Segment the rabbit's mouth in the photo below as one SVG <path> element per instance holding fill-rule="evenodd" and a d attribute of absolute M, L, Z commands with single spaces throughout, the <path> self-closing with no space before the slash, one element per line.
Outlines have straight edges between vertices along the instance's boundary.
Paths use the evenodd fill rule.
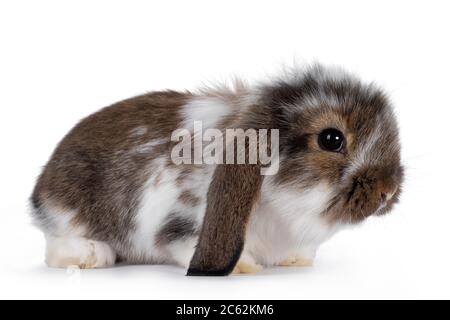
<path fill-rule="evenodd" d="M 354 199 L 350 202 L 346 201 L 339 197 L 334 200 L 326 210 L 325 215 L 330 222 L 338 222 L 348 224 L 356 224 L 361 222 L 371 216 L 380 216 L 386 214 L 391 211 L 393 207 L 398 201 L 397 193 L 393 198 L 387 201 L 380 201 L 374 202 L 363 199 Z"/>
<path fill-rule="evenodd" d="M 391 196 L 391 198 L 381 204 L 374 214 L 374 215 L 381 216 L 390 212 L 395 204 L 399 202 L 401 192 L 400 188 L 398 188 L 395 193 Z"/>
<path fill-rule="evenodd" d="M 403 168 L 400 166 L 395 172 L 387 174 L 385 170 L 375 169 L 366 170 L 351 180 L 346 187 L 342 188 L 332 200 L 329 205 L 325 213 L 328 219 L 334 222 L 348 223 L 353 224 L 359 223 L 372 215 L 380 216 L 388 213 L 399 200 L 403 178 Z"/>

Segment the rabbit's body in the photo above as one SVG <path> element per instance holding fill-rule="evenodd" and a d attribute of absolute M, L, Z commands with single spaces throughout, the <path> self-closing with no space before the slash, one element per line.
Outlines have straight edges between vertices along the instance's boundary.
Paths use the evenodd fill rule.
<path fill-rule="evenodd" d="M 50 266 L 62 267 L 72 264 L 88 267 L 101 267 L 113 264 L 116 256 L 130 263 L 174 263 L 187 267 L 194 252 L 206 208 L 207 192 L 215 169 L 215 165 L 170 165 L 170 136 L 157 136 L 151 123 L 145 123 L 145 113 L 150 118 L 155 116 L 154 107 L 159 98 L 174 99 L 173 110 L 179 120 L 167 125 L 166 134 L 179 128 L 192 128 L 194 119 L 215 128 L 223 119 L 232 114 L 233 108 L 216 97 L 201 97 L 172 92 L 148 94 L 132 100 L 107 108 L 83 121 L 64 139 L 41 177 L 33 198 L 35 205 L 35 219 L 46 235 L 48 243 L 47 261 Z M 303 193 L 271 187 L 271 179 L 267 178 L 262 189 L 260 204 L 249 226 L 248 239 L 243 257 L 250 264 L 255 262 L 268 265 L 279 264 L 292 257 L 300 257 L 311 261 L 319 244 L 336 229 L 325 222 L 320 216 L 332 194 L 324 185 Z M 93 182 L 96 186 L 85 193 L 98 192 L 99 194 L 84 194 L 83 189 L 87 189 Z M 88 147 L 106 142 L 103 150 Z M 104 121 L 112 116 L 119 116 L 122 121 Z M 106 163 L 110 163 L 110 170 L 101 171 Z M 301 218 L 293 219 L 298 212 L 302 212 Z M 50 183 L 57 175 L 59 180 L 55 183 Z M 163 117 L 154 121 L 169 121 Z"/>
<path fill-rule="evenodd" d="M 53 266 L 63 266 L 68 263 L 86 265 L 76 261 L 79 251 L 88 250 L 82 257 L 92 256 L 92 240 L 103 243 L 95 249 L 107 252 L 108 260 L 96 261 L 95 267 L 113 263 L 116 255 L 129 263 L 188 263 L 187 258 L 174 256 L 170 251 L 172 242 L 186 243 L 182 257 L 192 253 L 205 209 L 206 195 L 214 166 L 185 165 L 175 166 L 170 162 L 171 134 L 177 128 L 189 126 L 190 119 L 184 115 L 184 110 L 191 107 L 188 102 L 194 100 L 193 95 L 174 92 L 157 92 L 134 98 L 106 108 L 82 121 L 64 138 L 46 167 L 39 180 L 32 198 L 35 209 L 35 221 L 45 232 L 48 244 L 47 263 Z M 204 119 L 211 122 L 211 113 L 204 113 Z M 180 244 L 176 243 L 172 247 L 175 252 Z M 202 112 L 199 105 L 194 111 Z"/>
<path fill-rule="evenodd" d="M 194 254 L 201 232 L 207 233 L 208 228 L 202 231 L 206 211 L 228 197 L 229 192 L 215 194 L 211 189 L 218 176 L 217 164 L 174 164 L 170 155 L 178 141 L 171 141 L 171 135 L 177 129 L 186 129 L 193 134 L 194 121 L 201 121 L 203 129 L 216 128 L 222 131 L 228 128 L 280 128 L 280 170 L 278 174 L 261 178 L 261 186 L 253 203 L 249 220 L 246 222 L 245 243 L 236 272 L 251 272 L 259 270 L 261 265 L 310 265 L 320 244 L 351 220 L 359 221 L 367 214 L 380 213 L 386 206 L 369 206 L 372 202 L 367 199 L 367 207 L 350 216 L 349 210 L 329 210 L 341 205 L 342 193 L 349 195 L 347 203 L 359 188 L 346 185 L 350 175 L 361 168 L 372 152 L 392 156 L 393 162 L 398 163 L 397 146 L 382 141 L 384 147 L 376 151 L 372 148 L 382 139 L 382 126 L 367 125 L 365 143 L 354 147 L 361 151 L 353 156 L 334 173 L 324 161 L 323 155 L 312 138 L 312 134 L 292 138 L 289 131 L 282 128 L 290 121 L 277 124 L 274 118 L 280 115 L 271 105 L 273 99 L 284 100 L 291 90 L 285 92 L 276 85 L 253 90 L 241 86 L 235 91 L 207 91 L 200 94 L 182 93 L 172 91 L 151 93 L 130 99 L 105 108 L 81 121 L 60 143 L 39 179 L 32 197 L 35 223 L 45 232 L 47 243 L 47 264 L 56 267 L 78 265 L 82 267 L 103 267 L 114 264 L 118 259 L 130 263 L 167 263 L 188 266 Z M 330 106 L 322 108 L 331 112 L 340 98 L 326 91 L 315 90 L 316 98 L 299 95 L 295 99 L 306 98 L 307 107 L 319 114 L 325 126 L 341 126 L 340 117 L 326 114 L 323 119 L 321 103 L 329 102 Z M 397 138 L 395 122 L 385 118 L 391 134 L 388 140 Z M 316 71 L 317 85 L 331 76 L 320 69 Z M 364 86 L 368 104 L 379 92 Z M 395 180 L 396 187 L 387 200 L 397 201 L 399 180 Z M 338 166 L 343 156 L 326 153 Z M 215 231 L 211 236 L 219 243 L 222 236 Z M 220 247 L 211 244 L 213 252 L 221 251 Z M 217 213 L 225 225 L 228 218 Z M 285 147 L 293 138 L 296 146 Z M 245 188 L 246 177 L 237 175 L 235 179 L 243 179 Z M 360 85 L 344 77 L 353 86 Z M 293 159 L 298 159 L 297 166 L 292 166 Z M 305 154 L 307 147 L 314 151 Z"/>

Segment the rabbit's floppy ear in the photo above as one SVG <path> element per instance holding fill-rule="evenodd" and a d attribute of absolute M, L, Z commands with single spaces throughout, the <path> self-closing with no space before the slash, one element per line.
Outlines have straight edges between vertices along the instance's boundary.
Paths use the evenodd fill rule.
<path fill-rule="evenodd" d="M 243 249 L 247 224 L 251 213 L 258 198 L 263 178 L 261 174 L 259 165 L 243 164 L 223 164 L 217 166 L 207 196 L 207 206 L 199 241 L 188 271 L 187 276 L 225 276 L 232 272 L 240 256 Z"/>

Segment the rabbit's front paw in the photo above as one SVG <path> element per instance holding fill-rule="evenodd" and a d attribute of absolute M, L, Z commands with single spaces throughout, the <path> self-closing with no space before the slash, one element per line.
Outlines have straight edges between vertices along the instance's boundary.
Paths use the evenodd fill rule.
<path fill-rule="evenodd" d="M 313 264 L 313 259 L 304 258 L 300 257 L 292 256 L 294 257 L 290 257 L 282 261 L 279 265 L 282 266 L 287 266 L 306 267 L 311 267 Z"/>
<path fill-rule="evenodd" d="M 263 268 L 263 266 L 257 263 L 251 255 L 246 251 L 245 250 L 242 254 L 240 259 L 235 267 L 233 271 L 233 274 L 237 274 L 254 273 L 260 272 Z"/>
<path fill-rule="evenodd" d="M 242 273 L 242 274 L 247 273 L 255 273 L 260 272 L 263 268 L 263 266 L 259 264 L 254 263 L 250 263 L 242 261 L 239 261 L 235 267 L 233 271 L 233 274 L 237 274 Z"/>

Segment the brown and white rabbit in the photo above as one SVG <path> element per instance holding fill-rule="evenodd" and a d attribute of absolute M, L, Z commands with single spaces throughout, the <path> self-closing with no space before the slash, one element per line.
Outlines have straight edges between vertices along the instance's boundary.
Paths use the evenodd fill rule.
<path fill-rule="evenodd" d="M 47 243 L 46 262 L 51 267 L 79 266 L 83 268 L 96 268 L 114 265 L 117 260 L 133 263 L 169 263 L 189 267 L 188 275 L 226 275 L 233 271 L 245 273 L 254 272 L 271 265 L 296 266 L 311 265 L 320 244 L 346 225 L 359 223 L 369 216 L 385 214 L 398 201 L 403 178 L 398 129 L 391 105 L 384 93 L 374 85 L 362 83 L 342 70 L 316 65 L 255 87 L 240 85 L 233 89 L 210 89 L 197 93 L 168 91 L 149 93 L 114 104 L 84 119 L 71 130 L 58 146 L 39 178 L 31 199 L 35 223 L 44 231 Z M 194 121 L 201 121 L 203 128 L 279 129 L 279 171 L 273 175 L 261 175 L 261 164 L 175 164 L 171 157 L 176 142 L 171 138 L 174 131 L 185 128 L 192 133 Z"/>

